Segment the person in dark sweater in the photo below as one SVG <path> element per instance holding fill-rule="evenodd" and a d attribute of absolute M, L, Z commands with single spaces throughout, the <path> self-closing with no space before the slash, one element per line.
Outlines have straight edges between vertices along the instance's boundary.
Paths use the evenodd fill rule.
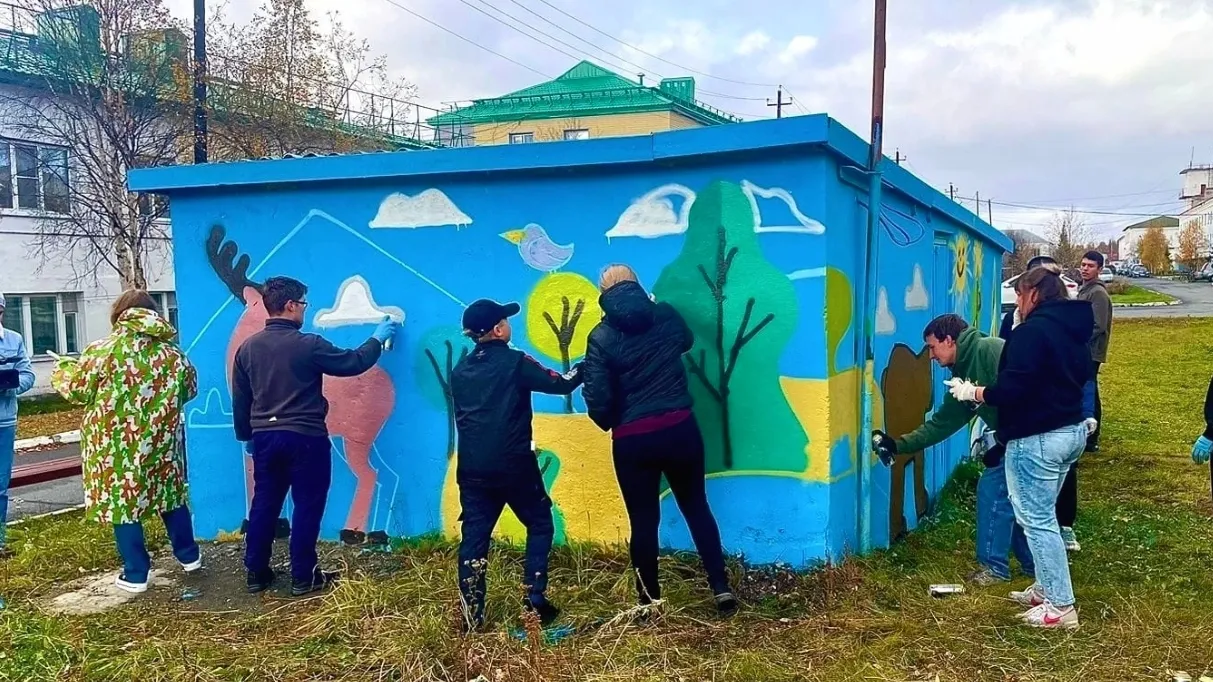
<path fill-rule="evenodd" d="M 1078 495 L 1077 488 L 1077 467 L 1071 467 L 1065 478 L 1056 506 L 1056 513 L 1067 552 L 1080 552 L 1081 547 L 1074 528 L 1077 518 Z M 1093 377 L 1084 388 L 1084 423 L 1088 429 L 1088 446 L 1092 435 L 1098 428 L 1096 384 Z M 1008 341 L 1015 328 L 1021 323 L 1019 310 L 1017 306 L 1016 309 L 1005 314 L 1000 329 L 999 337 Z M 1028 261 L 1028 271 L 1038 267 L 1043 267 L 1057 274 L 1061 274 L 1061 268 L 1051 256 L 1037 256 Z"/>
<path fill-rule="evenodd" d="M 1023 527 L 1035 563 L 1037 582 L 1024 591 L 1010 593 L 1013 599 L 1031 608 L 1021 616 L 1030 625 L 1047 628 L 1077 627 L 1078 619 L 1066 552 L 1054 508 L 1065 476 L 1085 449 L 1087 433 L 1083 408 L 1084 385 L 1092 378 L 1088 345 L 1095 324 L 1090 302 L 1070 299 L 1060 276 L 1046 268 L 1036 268 L 1023 275 L 1016 284 L 1017 301 L 1022 321 L 1004 347 L 997 378 L 992 386 L 977 386 L 967 381 L 953 381 L 949 389 L 956 400 L 990 404 L 998 410 L 1001 435 L 1007 439 L 1006 466 L 1008 488 L 1018 523 Z"/>
<path fill-rule="evenodd" d="M 639 283 L 633 270 L 624 264 L 606 267 L 600 279 L 600 304 L 606 316 L 590 333 L 584 365 L 585 381 L 583 392 L 590 418 L 604 431 L 612 431 L 614 466 L 631 526 L 630 555 L 636 573 L 640 603 L 647 604 L 659 599 L 658 567 L 661 478 L 663 474 L 685 519 L 704 565 L 719 613 L 727 618 L 738 611 L 738 603 L 730 589 L 718 526 L 711 511 L 706 494 L 704 442 L 691 409 L 692 402 L 682 357 L 693 346 L 693 336 L 680 314 L 669 304 L 654 302 Z"/>
<path fill-rule="evenodd" d="M 527 590 L 523 607 L 536 613 L 545 627 L 557 619 L 561 611 L 546 598 L 548 563 L 555 533 L 551 501 L 547 493 L 532 440 L 532 392 L 569 396 L 581 383 L 579 366 L 564 376 L 547 369 L 522 352 L 508 346 L 513 333 L 508 319 L 520 311 L 518 303 L 502 304 L 482 298 L 466 308 L 462 320 L 465 335 L 477 342 L 475 348 L 455 366 L 450 381 L 458 439 L 456 475 L 461 508 L 461 539 L 458 555 L 458 572 L 467 632 L 483 628 L 488 550 L 493 529 L 507 504 L 527 530 L 523 582 Z"/>
<path fill-rule="evenodd" d="M 248 338 L 236 352 L 232 375 L 233 420 L 236 438 L 244 443 L 253 463 L 254 488 L 246 535 L 247 589 L 254 594 L 270 588 L 276 576 L 269 564 L 277 521 L 289 489 L 294 506 L 290 544 L 292 593 L 298 597 L 327 587 L 338 575 L 319 569 L 316 544 L 331 482 L 331 445 L 326 424 L 328 404 L 322 393 L 323 376 L 358 376 L 373 367 L 399 324 L 385 317 L 370 339 L 354 350 L 339 349 L 319 335 L 302 333 L 307 286 L 289 277 L 271 277 L 263 285 L 262 298 L 268 317 L 263 330 Z"/>
<path fill-rule="evenodd" d="M 1213 380 L 1211 380 L 1207 393 L 1204 405 L 1204 415 L 1206 426 L 1204 433 L 1194 442 L 1191 452 L 1192 461 L 1199 465 L 1210 463 L 1211 487 L 1211 494 L 1213 494 L 1213 462 L 1211 462 L 1211 453 L 1213 453 Z"/>

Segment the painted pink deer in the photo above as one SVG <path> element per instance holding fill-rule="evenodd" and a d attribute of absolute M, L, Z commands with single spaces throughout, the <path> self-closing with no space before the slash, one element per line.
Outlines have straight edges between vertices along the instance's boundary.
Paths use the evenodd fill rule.
<path fill-rule="evenodd" d="M 357 481 L 354 496 L 341 537 L 344 542 L 354 544 L 366 541 L 385 542 L 388 536 L 380 530 L 367 534 L 371 506 L 377 480 L 377 472 L 370 464 L 371 449 L 394 407 L 395 398 L 393 382 L 381 367 L 377 366 L 357 377 L 324 377 L 323 392 L 330 405 L 326 421 L 330 436 L 340 437 L 344 441 L 346 462 Z M 236 351 L 246 339 L 263 328 L 268 315 L 262 303 L 260 285 L 249 279 L 247 273 L 250 262 L 248 254 L 238 256 L 238 246 L 232 241 L 224 241 L 225 232 L 223 227 L 216 225 L 211 229 L 206 245 L 208 259 L 213 269 L 232 294 L 243 303 L 245 309 L 234 329 L 226 351 L 226 372 L 229 383 Z M 247 491 L 250 497 L 253 489 L 251 459 L 246 458 Z"/>

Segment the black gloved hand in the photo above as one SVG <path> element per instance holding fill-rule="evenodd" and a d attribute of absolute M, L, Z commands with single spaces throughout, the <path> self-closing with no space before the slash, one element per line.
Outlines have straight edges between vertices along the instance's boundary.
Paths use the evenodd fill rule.
<path fill-rule="evenodd" d="M 894 462 L 897 451 L 896 441 L 886 433 L 876 429 L 872 434 L 872 447 L 882 462 L 887 466 L 891 466 Z"/>
<path fill-rule="evenodd" d="M 997 443 L 987 450 L 983 456 L 983 463 L 987 468 L 991 468 L 999 466 L 1005 457 L 1006 445 L 1001 443 Z"/>

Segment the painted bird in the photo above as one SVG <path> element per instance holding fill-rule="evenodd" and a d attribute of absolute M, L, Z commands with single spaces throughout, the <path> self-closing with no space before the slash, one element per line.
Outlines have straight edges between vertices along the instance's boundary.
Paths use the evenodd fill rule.
<path fill-rule="evenodd" d="M 527 265 L 542 272 L 551 272 L 557 270 L 569 262 L 574 252 L 574 244 L 559 245 L 552 241 L 540 225 L 532 223 L 521 229 L 508 231 L 499 235 L 510 242 L 517 245 L 521 257 Z"/>

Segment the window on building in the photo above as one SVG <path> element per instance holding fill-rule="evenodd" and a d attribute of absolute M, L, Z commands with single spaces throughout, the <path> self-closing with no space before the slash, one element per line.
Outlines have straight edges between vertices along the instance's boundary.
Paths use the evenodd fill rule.
<path fill-rule="evenodd" d="M 138 196 L 138 208 L 140 217 L 146 218 L 150 217 L 167 221 L 170 217 L 169 202 L 168 197 L 164 196 L 147 193 L 140 193 Z"/>
<path fill-rule="evenodd" d="M 509 136 L 509 144 L 521 144 L 534 142 L 534 132 L 526 132 L 524 133 L 511 133 Z"/>
<path fill-rule="evenodd" d="M 170 324 L 177 330 L 178 324 L 178 310 L 175 292 L 153 292 L 152 296 L 156 303 L 161 313 Z"/>
<path fill-rule="evenodd" d="M 80 313 L 81 295 L 75 291 L 67 293 L 6 295 L 6 306 L 3 322 L 4 327 L 21 334 L 31 357 L 47 355 L 48 351 L 60 354 L 80 353 Z"/>
<path fill-rule="evenodd" d="M 16 208 L 65 214 L 70 211 L 68 164 L 67 150 L 60 147 L 4 140 L 0 140 L 0 208 Z"/>
<path fill-rule="evenodd" d="M 586 140 L 590 138 L 589 129 L 570 129 L 564 131 L 564 140 Z"/>

